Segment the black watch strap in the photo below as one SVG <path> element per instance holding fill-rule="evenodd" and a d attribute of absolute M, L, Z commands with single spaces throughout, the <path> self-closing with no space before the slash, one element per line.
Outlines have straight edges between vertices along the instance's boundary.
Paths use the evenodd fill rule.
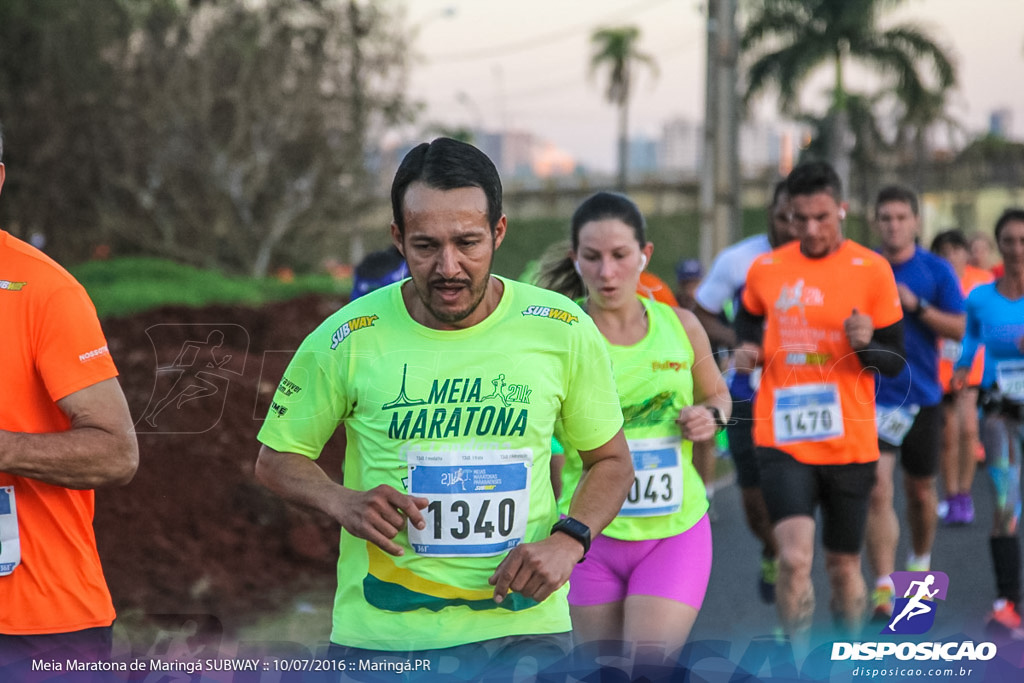
<path fill-rule="evenodd" d="M 551 533 L 560 532 L 570 536 L 580 542 L 583 547 L 583 555 L 578 562 L 582 562 L 585 559 L 591 543 L 591 532 L 589 527 L 581 522 L 571 517 L 566 517 L 555 523 L 552 528 Z"/>
<path fill-rule="evenodd" d="M 717 431 L 721 431 L 726 428 L 727 422 L 719 409 L 715 406 L 708 405 L 706 406 L 715 421 Z"/>

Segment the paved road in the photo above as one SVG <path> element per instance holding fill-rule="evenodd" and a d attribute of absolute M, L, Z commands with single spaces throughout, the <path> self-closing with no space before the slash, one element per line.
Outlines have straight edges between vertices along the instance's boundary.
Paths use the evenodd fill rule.
<path fill-rule="evenodd" d="M 715 520 L 713 524 L 714 560 L 707 598 L 693 630 L 691 640 L 722 639 L 739 642 L 770 633 L 777 622 L 775 608 L 760 602 L 757 591 L 758 559 L 759 546 L 745 526 L 740 505 L 739 490 L 735 484 L 728 483 L 716 492 L 714 499 Z M 988 529 L 992 513 L 988 479 L 983 469 L 979 471 L 973 488 L 977 515 L 973 525 L 961 527 L 939 527 L 933 557 L 932 568 L 947 573 L 950 581 L 947 599 L 939 605 L 935 624 L 928 635 L 943 637 L 961 633 L 980 638 L 984 621 L 993 601 L 995 588 L 988 543 Z M 817 599 L 814 631 L 827 638 L 831 623 L 828 607 L 829 593 L 825 577 L 819 536 L 813 575 Z M 904 519 L 901 483 L 897 480 L 897 507 L 901 520 L 900 548 L 897 557 L 897 569 L 904 569 L 908 539 Z M 863 566 L 869 587 L 873 584 L 865 561 Z"/>

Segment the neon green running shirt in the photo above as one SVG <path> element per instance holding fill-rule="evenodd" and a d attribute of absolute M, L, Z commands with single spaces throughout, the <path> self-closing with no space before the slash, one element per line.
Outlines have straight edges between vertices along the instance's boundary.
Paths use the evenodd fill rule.
<path fill-rule="evenodd" d="M 605 342 L 610 354 L 624 418 L 624 429 L 634 461 L 635 475 L 634 483 L 620 513 L 602 533 L 618 540 L 648 540 L 666 538 L 686 531 L 699 521 L 708 508 L 704 485 L 692 462 L 692 442 L 682 439 L 676 420 L 682 408 L 693 404 L 693 349 L 676 312 L 669 306 L 638 296 L 647 311 L 649 324 L 646 336 L 632 346 L 618 346 Z M 582 465 L 570 436 L 564 436 L 565 462 L 562 475 L 563 491 L 559 503 L 560 511 L 565 514 L 580 478 Z"/>
<path fill-rule="evenodd" d="M 382 484 L 431 500 L 424 512 L 426 530 L 404 530 L 394 539 L 406 552 L 397 558 L 342 530 L 331 641 L 342 645 L 379 650 L 436 649 L 512 635 L 567 632 L 571 629 L 564 586 L 540 605 L 513 592 L 499 607 L 494 601 L 488 579 L 512 546 L 546 538 L 558 516 L 549 476 L 551 439 L 556 421 L 581 449 L 593 449 L 608 442 L 621 427 L 622 418 L 603 337 L 579 307 L 559 294 L 502 278 L 505 289 L 498 306 L 484 321 L 465 330 L 438 331 L 412 321 L 402 300 L 401 282 L 370 293 L 335 313 L 306 338 L 286 371 L 258 439 L 276 451 L 299 453 L 315 460 L 339 424 L 346 426 L 345 487 L 365 491 Z"/>

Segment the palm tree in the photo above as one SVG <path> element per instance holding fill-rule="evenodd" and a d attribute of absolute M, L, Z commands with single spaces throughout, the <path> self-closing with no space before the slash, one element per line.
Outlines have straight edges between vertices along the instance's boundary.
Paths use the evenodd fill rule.
<path fill-rule="evenodd" d="M 883 170 L 880 161 L 884 154 L 891 154 L 893 146 L 883 133 L 880 116 L 877 110 L 883 98 L 881 94 L 868 95 L 846 92 L 846 123 L 854 137 L 854 143 L 849 151 L 851 167 L 862 182 L 843 187 L 848 197 L 858 197 L 862 206 L 870 206 L 872 193 L 877 189 L 876 182 Z M 830 140 L 837 121 L 833 111 L 820 115 L 805 113 L 796 116 L 796 120 L 809 128 L 812 132 L 810 138 L 802 149 L 799 161 L 828 158 Z"/>
<path fill-rule="evenodd" d="M 783 114 L 794 114 L 798 106 L 799 89 L 811 74 L 824 64 L 832 64 L 835 76 L 829 110 L 834 116 L 829 155 L 844 181 L 848 180 L 849 154 L 846 143 L 849 127 L 844 68 L 848 58 L 860 61 L 890 79 L 889 87 L 908 113 L 928 102 L 928 92 L 944 92 L 955 86 L 956 76 L 954 66 L 940 47 L 919 28 L 908 24 L 882 29 L 876 23 L 882 7 L 896 5 L 901 0 L 764 0 L 757 4 L 743 35 L 740 48 L 753 56 L 745 99 L 747 103 L 770 86 L 777 87 Z M 933 84 L 930 89 L 920 70 L 923 63 L 931 67 Z"/>
<path fill-rule="evenodd" d="M 605 66 L 609 72 L 605 96 L 608 101 L 618 107 L 619 116 L 618 125 L 618 164 L 617 185 L 620 190 L 625 191 L 627 175 L 628 141 L 628 105 L 632 90 L 635 66 L 642 63 L 656 73 L 657 69 L 653 57 L 638 50 L 640 31 L 635 25 L 615 28 L 604 28 L 596 30 L 591 37 L 591 44 L 594 50 L 590 62 L 591 74 Z"/>
<path fill-rule="evenodd" d="M 944 128 L 950 143 L 954 144 L 957 139 L 964 141 L 964 131 L 959 121 L 949 114 L 947 106 L 947 91 L 930 91 L 923 94 L 923 98 L 912 107 L 908 106 L 901 119 L 896 138 L 896 147 L 902 151 L 905 157 L 900 161 L 912 163 L 916 186 L 922 187 L 924 179 L 928 145 L 927 140 L 929 132 L 937 128 Z"/>

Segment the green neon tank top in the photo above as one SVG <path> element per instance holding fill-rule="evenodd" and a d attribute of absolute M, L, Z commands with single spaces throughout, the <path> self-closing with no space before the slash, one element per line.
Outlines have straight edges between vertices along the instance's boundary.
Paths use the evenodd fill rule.
<path fill-rule="evenodd" d="M 669 537 L 687 531 L 706 513 L 708 506 L 704 485 L 692 462 L 692 443 L 681 438 L 679 428 L 675 421 L 681 409 L 693 404 L 693 377 L 694 350 L 675 311 L 671 306 L 640 298 L 647 311 L 649 326 L 645 337 L 632 346 L 619 346 L 607 343 L 623 414 L 625 434 L 630 443 L 636 474 L 627 500 L 619 514 L 603 532 L 607 536 L 621 540 L 649 540 Z M 582 464 L 577 451 L 567 438 L 562 493 L 559 504 L 560 513 L 566 514 L 582 472 Z"/>

